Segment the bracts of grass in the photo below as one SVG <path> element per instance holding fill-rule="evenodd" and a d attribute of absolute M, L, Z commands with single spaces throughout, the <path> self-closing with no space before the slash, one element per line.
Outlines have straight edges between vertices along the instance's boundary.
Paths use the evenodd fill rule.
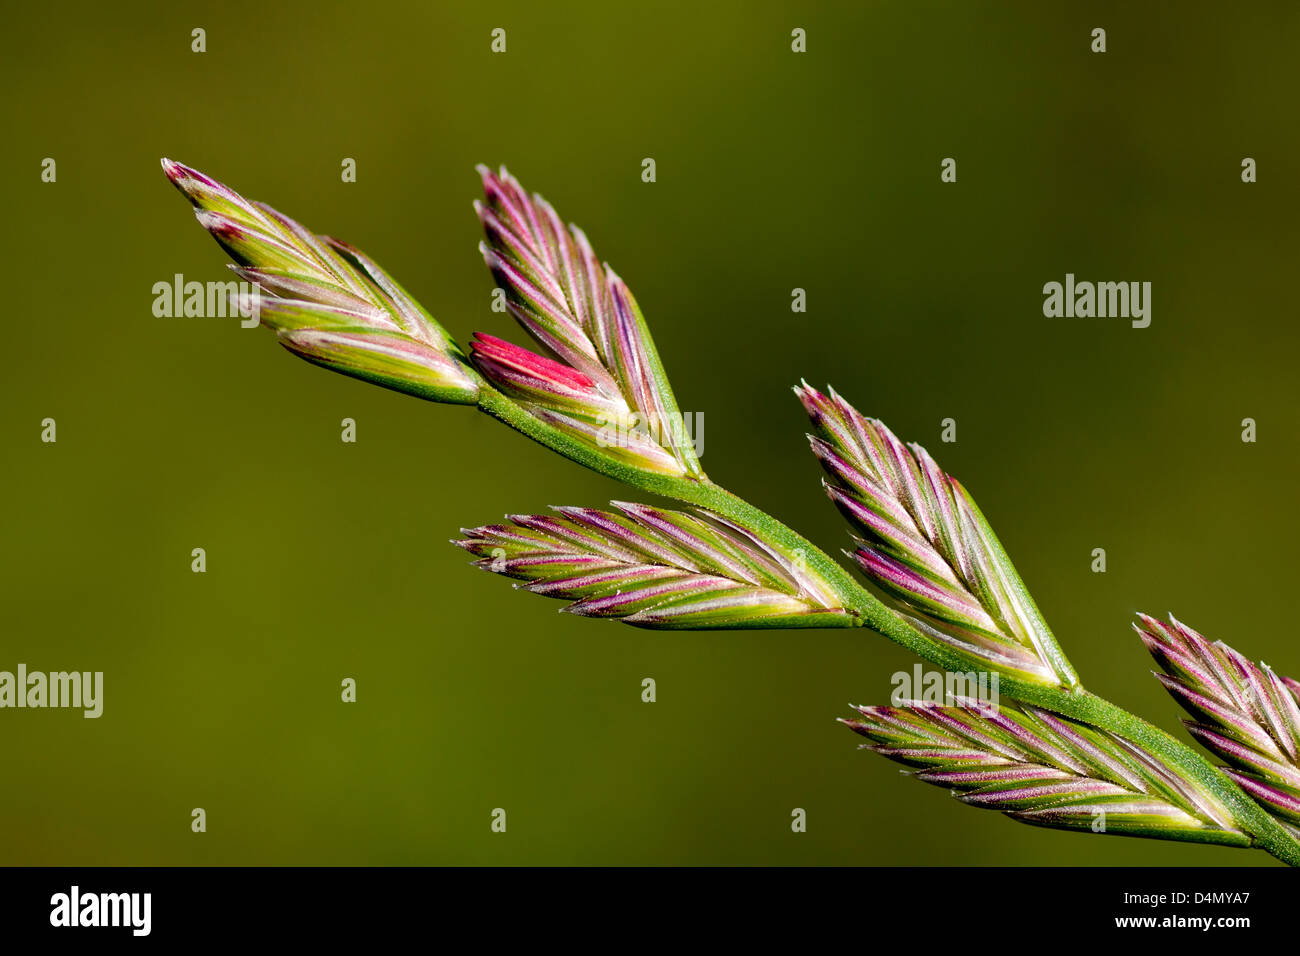
<path fill-rule="evenodd" d="M 512 317 L 537 350 L 482 331 L 465 348 L 369 256 L 177 162 L 163 160 L 164 171 L 257 294 L 237 296 L 240 313 L 253 309 L 286 349 L 320 367 L 433 402 L 473 406 L 551 451 L 635 489 L 681 502 L 688 511 L 617 502 L 611 511 L 570 507 L 467 530 L 455 543 L 475 555 L 477 566 L 516 580 L 525 591 L 565 600 L 571 614 L 656 629 L 859 628 L 881 634 L 952 674 L 975 670 L 999 677 L 1002 704 L 991 709 L 969 700 L 862 708 L 848 725 L 871 741 L 870 749 L 908 765 L 920 780 L 949 788 L 972 806 L 996 809 L 1021 822 L 1057 828 L 1262 848 L 1287 863 L 1300 866 L 1300 685 L 1178 624 L 1143 618 L 1138 631 L 1163 669 L 1162 682 L 1193 716 L 1189 732 L 1230 766 L 1223 768 L 1126 710 L 1087 691 L 972 495 L 919 445 L 905 445 L 882 422 L 859 412 L 832 389 L 795 388 L 812 423 L 811 449 L 826 472 L 825 491 L 856 531 L 850 558 L 869 586 L 796 531 L 713 481 L 702 469 L 642 310 L 622 278 L 598 258 L 585 234 L 505 171 L 480 167 L 484 196 L 475 206 L 483 234 L 480 250 Z M 448 463 L 473 460 L 473 449 L 451 450 Z"/>

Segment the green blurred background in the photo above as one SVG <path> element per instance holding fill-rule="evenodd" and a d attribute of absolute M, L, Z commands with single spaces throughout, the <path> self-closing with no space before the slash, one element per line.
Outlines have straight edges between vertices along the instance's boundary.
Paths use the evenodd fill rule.
<path fill-rule="evenodd" d="M 1294 621 L 1297 449 L 1294 273 L 1300 140 L 1293 114 L 1300 11 L 1295 5 L 1077 4 L 580 4 L 384 4 L 31 4 L 7 10 L 3 108 L 8 344 L 0 411 L 4 445 L 0 668 L 104 670 L 106 712 L 0 711 L 0 864 L 1269 864 L 1263 854 L 1029 829 L 905 779 L 834 722 L 848 702 L 884 702 L 911 655 L 865 632 L 656 633 L 556 614 L 559 604 L 513 591 L 445 542 L 461 527 L 562 503 L 594 505 L 632 493 L 560 459 L 467 409 L 429 405 L 310 367 L 232 320 L 153 317 L 153 282 L 225 279 L 224 258 L 158 169 L 166 154 L 373 254 L 462 340 L 475 328 L 524 339 L 488 306 L 492 283 L 477 254 L 475 162 L 503 163 L 584 229 L 641 300 L 684 409 L 706 414 L 704 464 L 711 476 L 836 551 L 849 540 L 806 449 L 794 381 L 833 382 L 852 402 L 928 448 L 975 493 L 1089 687 L 1172 729 L 1179 719 L 1128 624 L 1135 611 L 1169 612 L 1283 671 L 1300 672 Z M 1152 281 L 1153 323 L 1042 317 L 1042 285 L 1069 272 L 1082 279 Z M 1089 52 L 1092 27 L 1108 29 L 1108 53 Z M 1239 181 L 1244 156 L 1258 160 L 1259 183 Z M 342 678 L 358 680 L 358 703 L 339 702 Z M 958 443 L 939 443 L 944 417 L 958 420 Z M 958 160 L 958 182 L 939 182 L 942 158 Z M 790 313 L 793 287 L 807 289 L 808 313 Z M 58 444 L 39 441 L 44 417 L 57 419 Z M 41 158 L 57 159 L 57 183 L 40 182 Z M 358 443 L 340 442 L 341 418 L 358 422 Z M 190 572 L 193 547 L 207 549 L 208 573 Z M 1239 440 L 1246 416 L 1258 419 L 1258 444 Z M 640 182 L 641 158 L 656 159 L 658 182 Z M 1094 547 L 1108 551 L 1108 573 L 1089 571 Z M 792 28 L 807 30 L 807 54 L 790 52 Z M 507 53 L 489 52 L 494 27 L 507 29 Z M 207 30 L 207 53 L 190 52 L 192 28 Z M 357 183 L 340 182 L 342 158 L 357 160 Z M 208 832 L 190 832 L 193 807 L 207 810 Z M 657 680 L 658 702 L 641 703 L 642 678 Z M 808 811 L 807 833 L 790 832 L 794 807 Z M 495 807 L 508 811 L 507 834 L 490 832 Z"/>

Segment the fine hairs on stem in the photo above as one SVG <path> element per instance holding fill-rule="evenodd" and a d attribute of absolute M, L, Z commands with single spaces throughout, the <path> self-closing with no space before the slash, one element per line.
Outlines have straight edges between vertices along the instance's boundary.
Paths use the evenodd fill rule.
<path fill-rule="evenodd" d="M 1192 717 L 1187 729 L 1225 768 L 1121 707 L 1087 691 L 972 496 L 918 445 L 904 445 L 882 422 L 863 415 L 832 389 L 795 388 L 811 421 L 811 450 L 826 472 L 825 491 L 854 529 L 851 558 L 874 592 L 804 537 L 706 477 L 640 308 L 622 279 L 597 258 L 585 234 L 506 172 L 480 167 L 485 197 L 474 204 L 485 235 L 479 249 L 505 297 L 506 307 L 540 352 L 479 332 L 465 350 L 375 262 L 344 242 L 324 236 L 184 165 L 163 159 L 164 173 L 193 205 L 198 220 L 234 259 L 232 270 L 258 291 L 236 297 L 242 315 L 253 309 L 286 349 L 322 367 L 434 402 L 474 406 L 560 455 L 638 490 L 676 500 L 684 511 L 616 501 L 612 511 L 573 506 L 466 530 L 453 542 L 476 556 L 475 567 L 516 579 L 522 589 L 569 602 L 565 611 L 654 629 L 861 628 L 883 635 L 954 675 L 995 675 L 1001 691 L 996 705 L 965 697 L 861 707 L 843 723 L 870 741 L 866 747 L 912 768 L 917 779 L 949 789 L 963 802 L 1033 825 L 1086 832 L 1259 848 L 1291 865 L 1300 865 L 1300 684 L 1173 620 L 1166 624 L 1144 615 L 1134 627 L 1164 673 L 1157 677 Z"/>

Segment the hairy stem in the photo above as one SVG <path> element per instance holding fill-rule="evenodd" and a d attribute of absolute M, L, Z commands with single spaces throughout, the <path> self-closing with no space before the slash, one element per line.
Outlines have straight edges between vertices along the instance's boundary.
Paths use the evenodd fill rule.
<path fill-rule="evenodd" d="M 809 568 L 822 575 L 860 624 L 900 644 L 936 666 L 955 673 L 970 670 L 970 663 L 950 648 L 927 637 L 857 582 L 840 564 L 788 526 L 711 481 L 654 474 L 616 462 L 540 420 L 486 383 L 480 392 L 479 409 L 535 441 L 591 469 L 630 486 L 714 511 L 793 553 L 802 555 Z M 1187 778 L 1204 786 L 1229 809 L 1238 828 L 1250 835 L 1255 845 L 1291 866 L 1300 866 L 1300 843 L 1202 755 L 1150 723 L 1077 685 L 1072 688 L 1042 685 L 999 674 L 1000 689 L 1010 698 L 1070 717 L 1126 738 L 1165 760 Z"/>

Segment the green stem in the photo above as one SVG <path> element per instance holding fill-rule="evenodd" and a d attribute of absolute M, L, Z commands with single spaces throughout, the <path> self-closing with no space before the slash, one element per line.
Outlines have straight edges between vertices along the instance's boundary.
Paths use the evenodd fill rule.
<path fill-rule="evenodd" d="M 480 409 L 537 442 L 593 470 L 635 488 L 705 508 L 738 523 L 789 552 L 802 552 L 808 565 L 830 584 L 846 609 L 858 619 L 858 623 L 902 645 L 929 662 L 948 671 L 968 671 L 970 662 L 951 648 L 926 636 L 863 587 L 838 563 L 798 533 L 710 480 L 655 474 L 612 460 L 593 447 L 540 420 L 489 385 L 480 390 Z M 1077 685 L 1071 688 L 1033 683 L 999 674 L 999 687 L 1008 697 L 1077 720 L 1128 739 L 1152 753 L 1215 796 L 1231 813 L 1237 826 L 1252 837 L 1254 844 L 1291 866 L 1300 866 L 1300 842 L 1199 753 L 1155 726 Z"/>

